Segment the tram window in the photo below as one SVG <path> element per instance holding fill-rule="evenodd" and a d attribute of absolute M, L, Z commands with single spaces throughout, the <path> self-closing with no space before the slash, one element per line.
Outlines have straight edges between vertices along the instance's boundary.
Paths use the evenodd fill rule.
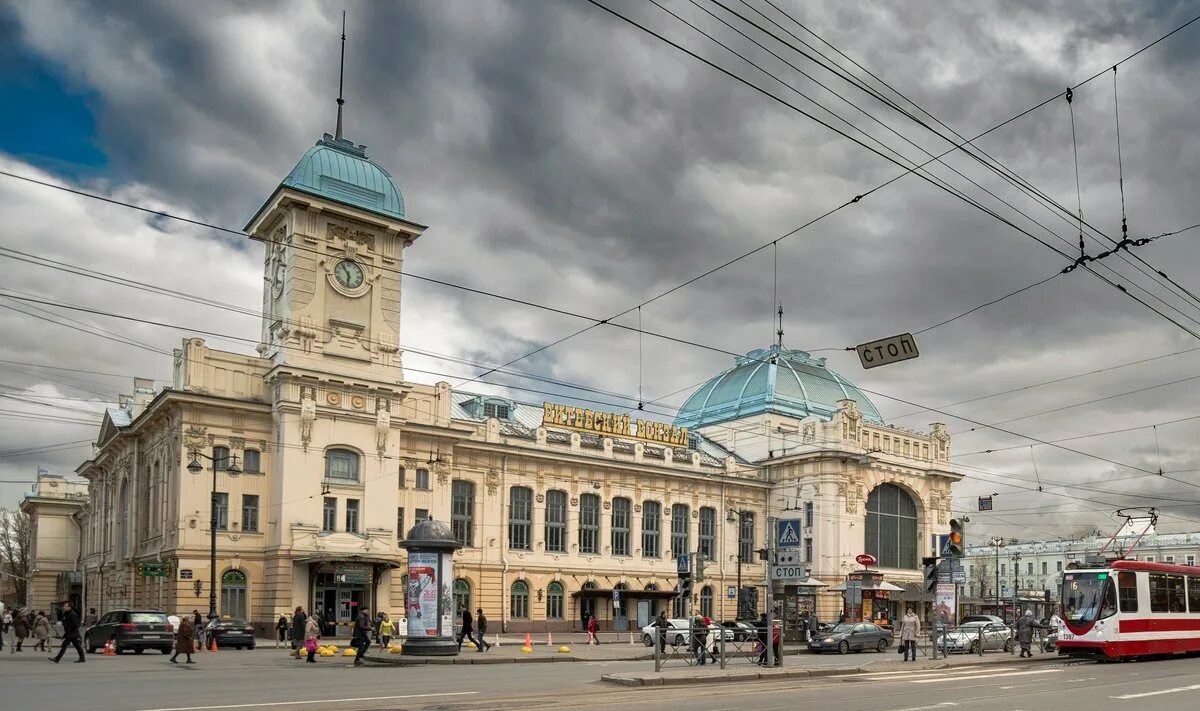
<path fill-rule="evenodd" d="M 1117 577 L 1119 602 L 1121 611 L 1126 613 L 1138 611 L 1138 597 L 1135 572 L 1120 572 Z"/>
<path fill-rule="evenodd" d="M 1152 612 L 1176 613 L 1183 612 L 1187 609 L 1185 596 L 1184 575 L 1150 574 L 1149 579 Z"/>
<path fill-rule="evenodd" d="M 1200 576 L 1189 576 L 1187 580 L 1188 586 L 1188 596 L 1190 611 L 1193 613 L 1200 613 Z"/>

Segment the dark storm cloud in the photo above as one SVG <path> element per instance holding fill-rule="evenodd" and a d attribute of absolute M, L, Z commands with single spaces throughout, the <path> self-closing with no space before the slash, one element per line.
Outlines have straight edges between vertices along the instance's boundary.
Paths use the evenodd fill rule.
<path fill-rule="evenodd" d="M 900 172 L 890 163 L 585 3 L 496 2 L 363 3 L 349 7 L 346 132 L 398 178 L 412 219 L 432 226 L 407 255 L 405 269 L 604 318 L 782 234 Z M 87 4 L 43 2 L 8 9 L 27 49 L 97 98 L 98 142 L 113 165 L 112 180 L 140 198 L 238 227 L 333 120 L 339 7 L 328 3 Z M 1043 246 L 910 175 L 816 225 L 642 310 L 645 327 L 741 353 L 771 342 L 775 295 L 787 307 L 785 344 L 801 348 L 834 348 L 927 326 L 1050 275 L 1066 263 Z M 1190 3 L 1011 3 L 955 6 L 922 3 L 785 3 L 804 22 L 966 136 L 979 133 L 1094 73 L 1189 18 Z M 839 371 L 875 391 L 934 406 L 1195 345 L 1195 340 L 1089 274 L 1078 271 L 922 336 L 922 359 L 865 374 L 849 352 L 822 352 Z M 1194 113 L 1200 32 L 1186 31 L 1123 66 L 1119 73 L 1126 196 L 1132 236 L 1143 236 L 1200 222 L 1192 197 L 1200 168 Z M 409 345 L 495 363 L 521 355 L 588 324 L 410 279 L 405 284 L 404 336 Z M 519 368 L 622 393 L 659 397 L 731 365 L 730 356 L 644 337 L 639 384 L 637 336 L 602 326 L 523 362 Z M 981 140 L 978 144 L 1074 212 L 1075 188 L 1069 107 L 1061 99 Z M 1078 89 L 1074 103 L 1085 216 L 1110 236 L 1120 236 L 1111 75 Z M 950 409 L 979 420 L 998 420 L 1180 378 L 1194 372 L 1196 356 L 1180 357 Z M 1046 439 L 1185 417 L 1199 387 L 1186 384 L 1014 423 L 1012 429 Z M 170 263 L 203 294 L 223 264 L 236 270 L 228 298 L 255 307 L 261 254 L 248 244 L 196 262 L 207 234 L 175 227 L 185 253 Z M 1042 239 L 1072 254 L 1076 228 L 1028 200 L 959 153 L 946 161 L 1028 213 L 1049 231 L 988 198 L 940 165 L 929 168 Z M 683 1 L 667 4 L 906 156 L 923 156 Z M 650 4 L 612 1 L 615 7 L 810 112 L 821 113 Z M 1184 283 L 1199 284 L 1197 232 L 1145 246 L 1140 254 Z M 135 306 L 176 322 L 254 337 L 255 320 L 157 302 Z M 815 69 L 812 73 L 932 153 L 951 145 Z M 45 238 L 65 261 L 110 258 L 109 269 L 177 274 L 151 259 L 119 259 Z M 1039 447 L 1061 478 L 1088 481 L 1112 474 L 1104 463 Z M 1141 432 L 1079 445 L 1116 461 L 1145 460 Z M 21 339 L 19 349 L 71 360 L 70 337 L 46 328 Z M 144 220 L 84 210 L 75 214 L 100 238 L 115 225 L 140 237 Z M 979 431 L 955 439 L 958 452 L 1019 443 L 1012 436 Z M 1165 438 L 1174 466 L 1188 468 L 1191 425 L 1180 425 Z M 1029 459 L 1007 454 L 981 465 L 1025 477 Z M 408 354 L 408 367 L 458 374 L 476 370 Z M 1153 292 L 1187 312 L 1183 317 L 1145 298 L 1189 326 L 1200 313 L 1156 285 Z M 968 424 L 927 412 L 900 421 L 909 427 L 943 419 L 957 432 Z M 959 485 L 956 502 L 997 486 L 981 479 Z M 872 396 L 888 417 L 912 412 L 913 406 Z M 124 371 L 121 349 L 104 346 L 97 357 Z M 1109 259 L 1124 284 L 1148 279 Z M 137 368 L 161 374 L 167 366 L 146 353 Z M 1008 500 L 1039 507 L 1037 493 L 1011 491 Z M 141 333 L 167 349 L 180 334 Z M 764 39 L 770 48 L 811 70 L 796 54 Z M 205 274 L 184 274 L 193 263 L 210 264 Z M 56 293 L 46 280 L 21 287 Z M 741 3 L 726 4 L 763 23 Z M 764 2 L 750 3 L 784 23 Z"/>

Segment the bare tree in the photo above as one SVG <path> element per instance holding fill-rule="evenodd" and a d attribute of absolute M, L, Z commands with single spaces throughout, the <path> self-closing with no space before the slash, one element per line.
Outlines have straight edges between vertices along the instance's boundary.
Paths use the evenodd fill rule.
<path fill-rule="evenodd" d="M 974 567 L 975 571 L 973 581 L 980 592 L 980 597 L 986 597 L 990 584 L 994 585 L 993 572 L 988 563 L 984 561 L 978 561 Z"/>
<path fill-rule="evenodd" d="M 32 522 L 27 514 L 18 510 L 0 509 L 0 577 L 5 577 L 15 590 L 17 607 L 25 604 L 31 564 Z"/>

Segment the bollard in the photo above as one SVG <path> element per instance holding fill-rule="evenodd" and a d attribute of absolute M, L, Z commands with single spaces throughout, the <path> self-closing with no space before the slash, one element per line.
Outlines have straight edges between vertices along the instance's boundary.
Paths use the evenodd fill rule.
<path fill-rule="evenodd" d="M 979 628 L 978 652 L 981 657 L 984 655 L 984 629 L 982 625 Z"/>
<path fill-rule="evenodd" d="M 661 632 L 661 628 L 655 628 L 655 635 L 653 639 L 655 668 L 656 673 L 661 670 L 662 659 L 661 658 L 662 645 L 660 641 Z"/>
<path fill-rule="evenodd" d="M 726 668 L 726 658 L 725 635 L 723 629 L 720 635 L 718 647 L 720 654 L 720 669 L 725 670 Z"/>

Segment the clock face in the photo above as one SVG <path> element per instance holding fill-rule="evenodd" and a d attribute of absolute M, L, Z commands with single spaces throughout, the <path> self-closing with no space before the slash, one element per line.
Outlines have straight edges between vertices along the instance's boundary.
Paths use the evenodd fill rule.
<path fill-rule="evenodd" d="M 342 286 L 348 289 L 356 289 L 362 285 L 364 278 L 363 270 L 360 265 L 353 261 L 346 260 L 342 260 L 334 267 L 334 275 L 338 283 Z"/>

